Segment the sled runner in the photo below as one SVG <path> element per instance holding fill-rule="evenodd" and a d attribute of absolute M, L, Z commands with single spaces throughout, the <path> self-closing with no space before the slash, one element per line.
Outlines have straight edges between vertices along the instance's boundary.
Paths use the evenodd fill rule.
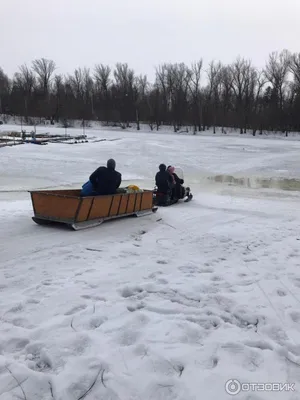
<path fill-rule="evenodd" d="M 179 198 L 172 198 L 172 194 L 171 189 L 169 193 L 163 193 L 159 192 L 157 187 L 155 185 L 153 193 L 153 201 L 156 206 L 169 206 L 177 203 L 181 200 L 185 201 L 183 202 L 188 202 L 192 200 L 193 196 L 189 187 L 186 187 L 182 186 L 182 196 Z M 175 172 L 180 179 L 184 180 L 184 176 L 183 171 L 180 167 L 176 167 L 174 172 Z"/>
<path fill-rule="evenodd" d="M 61 223 L 70 227 L 74 230 L 78 230 L 96 226 L 108 220 L 131 216 L 137 217 L 147 215 L 157 211 L 157 207 L 153 207 L 153 191 L 147 190 L 132 192 L 124 190 L 124 192 L 113 195 L 100 196 L 80 197 L 81 190 L 42 190 L 40 191 L 30 191 L 32 204 L 34 213 L 33 221 L 40 225 L 47 225 L 53 223 Z"/>

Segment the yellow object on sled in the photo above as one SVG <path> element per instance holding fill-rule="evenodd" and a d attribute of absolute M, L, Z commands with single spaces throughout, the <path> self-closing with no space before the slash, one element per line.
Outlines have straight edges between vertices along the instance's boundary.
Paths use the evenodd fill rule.
<path fill-rule="evenodd" d="M 138 186 L 134 185 L 130 185 L 126 188 L 136 191 L 139 191 L 140 189 Z"/>

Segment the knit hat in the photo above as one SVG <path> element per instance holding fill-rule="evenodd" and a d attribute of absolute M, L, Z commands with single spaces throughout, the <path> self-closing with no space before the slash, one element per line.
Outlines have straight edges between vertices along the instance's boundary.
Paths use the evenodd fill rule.
<path fill-rule="evenodd" d="M 116 167 L 116 163 L 114 159 L 109 159 L 107 162 L 107 168 L 109 169 L 113 169 L 113 171 Z"/>

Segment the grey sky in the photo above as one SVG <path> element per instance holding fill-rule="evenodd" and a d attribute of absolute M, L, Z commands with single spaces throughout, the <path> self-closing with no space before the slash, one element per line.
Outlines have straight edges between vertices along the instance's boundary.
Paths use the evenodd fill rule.
<path fill-rule="evenodd" d="M 136 0 L 1 0 L 0 46 L 1 52 L 1 67 L 11 76 L 22 63 L 30 64 L 33 59 L 43 57 L 53 59 L 57 65 L 57 72 L 64 73 L 73 72 L 74 68 L 87 66 L 92 69 L 95 63 L 113 64 L 117 62 L 127 62 L 138 73 L 145 73 L 153 80 L 155 66 L 163 62 L 184 62 L 188 64 L 203 57 L 205 65 L 213 59 L 229 63 L 239 55 L 251 58 L 256 66 L 262 67 L 271 51 L 279 51 L 286 48 L 294 52 L 300 51 L 299 39 L 300 35 L 300 0 Z"/>

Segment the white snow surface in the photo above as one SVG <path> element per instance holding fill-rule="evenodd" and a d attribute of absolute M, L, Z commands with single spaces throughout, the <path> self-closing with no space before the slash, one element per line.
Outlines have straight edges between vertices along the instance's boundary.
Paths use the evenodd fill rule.
<path fill-rule="evenodd" d="M 300 238 L 299 227 L 300 219 L 299 192 L 276 189 L 255 189 L 205 181 L 205 177 L 226 174 L 238 177 L 298 178 L 300 170 L 300 142 L 238 137 L 201 137 L 102 130 L 87 131 L 88 136 L 118 140 L 73 145 L 53 144 L 38 146 L 30 144 L 0 149 L 0 400 L 24 399 L 31 400 L 205 400 L 229 399 L 250 400 L 300 400 Z M 159 163 L 174 164 L 183 168 L 187 184 L 191 186 L 194 197 L 192 202 L 159 209 L 156 214 L 136 219 L 116 220 L 85 231 L 73 232 L 62 228 L 37 226 L 31 219 L 33 213 L 28 190 L 46 187 L 80 187 L 94 169 L 112 156 L 125 180 L 150 189 Z M 234 378 L 243 383 L 294 383 L 294 391 L 242 391 L 234 397 L 225 392 L 225 382 Z"/>

